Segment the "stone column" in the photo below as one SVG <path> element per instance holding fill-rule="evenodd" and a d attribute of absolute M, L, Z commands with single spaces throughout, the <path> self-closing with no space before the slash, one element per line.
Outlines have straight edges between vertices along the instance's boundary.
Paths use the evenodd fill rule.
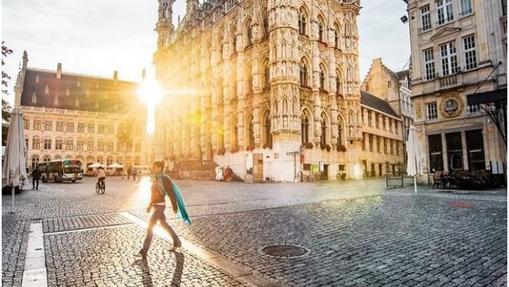
<path fill-rule="evenodd" d="M 448 162 L 447 148 L 446 141 L 446 137 L 444 133 L 441 134 L 442 144 L 442 153 L 443 163 L 444 171 L 449 171 Z"/>

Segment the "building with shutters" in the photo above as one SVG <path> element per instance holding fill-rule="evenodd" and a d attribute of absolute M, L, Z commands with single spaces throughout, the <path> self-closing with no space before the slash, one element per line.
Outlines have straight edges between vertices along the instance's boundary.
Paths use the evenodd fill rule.
<path fill-rule="evenodd" d="M 495 174 L 505 173 L 506 161 L 505 109 L 507 100 L 507 51 L 506 0 L 409 0 L 408 5 L 412 59 L 411 78 L 412 100 L 415 111 L 415 124 L 419 131 L 419 139 L 425 153 L 424 160 L 425 169 L 429 174 L 439 171 L 470 170 L 490 170 Z M 500 132 L 497 123 L 501 125 Z M 490 112 L 496 113 L 490 116 Z"/>
<path fill-rule="evenodd" d="M 166 100 L 158 108 L 157 115 L 156 154 L 184 168 L 200 163 L 212 162 L 223 167 L 229 166 L 242 179 L 260 181 L 282 181 L 293 182 L 319 176 L 323 179 L 335 180 L 340 173 L 349 178 L 362 176 L 364 167 L 371 167 L 370 149 L 362 150 L 365 143 L 369 144 L 369 134 L 377 135 L 377 141 L 383 146 L 381 138 L 387 138 L 386 145 L 393 147 L 393 156 L 376 162 L 376 175 L 380 164 L 396 164 L 402 160 L 394 151 L 401 148 L 401 137 L 389 132 L 383 134 L 374 127 L 376 118 L 400 129 L 401 121 L 385 102 L 382 112 L 380 102 L 367 100 L 363 103 L 363 98 L 373 98 L 367 93 L 364 97 L 360 91 L 357 17 L 361 8 L 359 0 L 323 1 L 319 0 L 299 1 L 278 0 L 265 2 L 257 0 L 206 1 L 201 4 L 196 0 L 186 1 L 186 14 L 176 29 L 171 22 L 173 0 L 159 0 L 159 20 L 156 25 L 158 36 L 158 48 L 154 55 L 157 78 L 168 92 Z M 363 130 L 370 114 L 373 126 Z"/>
<path fill-rule="evenodd" d="M 145 112 L 137 102 L 136 91 L 137 87 L 136 83 L 119 80 L 116 71 L 111 79 L 63 72 L 60 62 L 54 71 L 28 67 L 28 56 L 26 51 L 23 56 L 21 68 L 17 78 L 15 89 L 15 105 L 21 107 L 24 115 L 25 135 L 25 140 L 27 148 L 27 165 L 31 170 L 39 162 L 61 159 L 78 159 L 87 164 L 98 162 L 108 165 L 115 162 L 127 165 L 125 166 L 147 164 L 150 156 L 145 135 Z"/>

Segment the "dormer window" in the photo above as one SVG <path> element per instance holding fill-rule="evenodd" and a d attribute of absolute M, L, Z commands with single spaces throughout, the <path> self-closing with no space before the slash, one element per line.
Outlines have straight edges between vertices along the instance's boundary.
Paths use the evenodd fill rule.
<path fill-rule="evenodd" d="M 37 100 L 36 93 L 34 92 L 32 96 L 32 104 L 36 104 Z"/>
<path fill-rule="evenodd" d="M 37 73 L 35 80 L 36 83 L 39 83 L 39 76 Z"/>
<path fill-rule="evenodd" d="M 54 105 L 57 106 L 59 105 L 58 95 L 55 95 L 54 101 Z"/>
<path fill-rule="evenodd" d="M 45 87 L 44 93 L 47 95 L 49 94 L 49 88 L 47 84 Z"/>
<path fill-rule="evenodd" d="M 78 87 L 80 87 L 81 84 L 79 79 L 78 78 L 76 85 Z"/>
<path fill-rule="evenodd" d="M 79 107 L 79 100 L 76 96 L 75 105 L 75 107 Z"/>
<path fill-rule="evenodd" d="M 66 96 L 70 96 L 70 91 L 68 87 L 67 86 L 65 94 Z"/>

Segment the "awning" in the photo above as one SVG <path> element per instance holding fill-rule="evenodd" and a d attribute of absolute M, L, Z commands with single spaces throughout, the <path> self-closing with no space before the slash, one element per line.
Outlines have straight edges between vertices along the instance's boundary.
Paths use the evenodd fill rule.
<path fill-rule="evenodd" d="M 507 102 L 507 89 L 501 89 L 497 90 L 486 92 L 467 95 L 467 101 L 468 105 L 475 105 L 491 103 Z"/>

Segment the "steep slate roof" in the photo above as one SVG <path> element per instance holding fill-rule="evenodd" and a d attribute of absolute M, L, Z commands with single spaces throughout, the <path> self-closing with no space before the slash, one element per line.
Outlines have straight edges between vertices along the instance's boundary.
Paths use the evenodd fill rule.
<path fill-rule="evenodd" d="M 399 117 L 389 104 L 385 101 L 375 96 L 364 91 L 361 91 L 361 104 L 362 104 L 369 107 L 395 117 L 399 119 Z"/>
<path fill-rule="evenodd" d="M 62 72 L 59 80 L 56 71 L 51 71 L 29 68 L 26 70 L 21 99 L 21 106 L 29 106 L 64 109 L 97 112 L 103 112 L 120 113 L 128 111 L 130 104 L 136 97 L 137 84 L 132 82 L 122 81 L 82 75 L 71 74 Z M 55 97 L 58 97 L 58 104 L 55 104 Z M 35 104 L 33 100 L 34 93 L 36 98 Z M 76 100 L 80 103 L 76 106 Z"/>
<path fill-rule="evenodd" d="M 407 69 L 408 70 L 404 70 L 397 72 L 396 73 L 399 79 L 401 80 L 402 78 L 409 77 L 409 70 Z"/>

